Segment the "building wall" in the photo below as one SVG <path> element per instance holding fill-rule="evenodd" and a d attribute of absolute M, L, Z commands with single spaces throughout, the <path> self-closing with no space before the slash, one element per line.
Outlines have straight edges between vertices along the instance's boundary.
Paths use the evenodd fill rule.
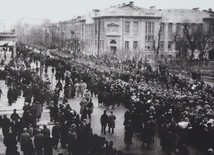
<path fill-rule="evenodd" d="M 102 55 L 107 54 L 116 56 L 121 59 L 132 58 L 134 57 L 138 59 L 148 60 L 149 63 L 154 63 L 154 52 L 153 45 L 157 46 L 158 42 L 158 33 L 162 27 L 160 38 L 160 47 L 159 56 L 161 57 L 170 58 L 176 55 L 175 45 L 173 42 L 173 38 L 177 28 L 178 28 L 179 24 L 186 23 L 204 23 L 207 27 L 210 23 L 203 20 L 205 18 L 209 18 L 210 16 L 209 12 L 205 11 L 200 11 L 196 8 L 192 10 L 179 9 L 161 10 L 156 10 L 153 6 L 149 9 L 144 9 L 134 6 L 132 2 L 131 4 L 106 9 L 102 11 L 94 10 L 88 14 L 77 18 L 72 23 L 69 27 L 68 21 L 67 26 L 75 32 L 75 36 L 86 45 L 83 50 L 84 54 L 92 55 Z M 126 33 L 126 25 L 129 21 L 129 33 Z M 62 25 L 61 29 L 65 29 L 66 32 L 68 28 L 65 28 L 65 25 Z M 135 33 L 136 27 L 137 22 L 138 31 L 139 32 Z M 128 43 L 129 48 L 126 47 Z M 113 51 L 116 49 L 116 52 Z M 137 47 L 135 46 L 137 43 Z"/>

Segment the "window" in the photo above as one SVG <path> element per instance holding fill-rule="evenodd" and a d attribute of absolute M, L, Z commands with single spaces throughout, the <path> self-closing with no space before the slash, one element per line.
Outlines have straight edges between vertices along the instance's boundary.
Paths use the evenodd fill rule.
<path fill-rule="evenodd" d="M 160 41 L 159 47 L 160 45 L 160 50 L 163 51 L 164 49 L 164 41 Z"/>
<path fill-rule="evenodd" d="M 182 24 L 178 23 L 176 25 L 176 33 L 179 33 L 177 34 L 181 33 L 181 25 Z"/>
<path fill-rule="evenodd" d="M 125 33 L 130 33 L 130 22 L 125 22 Z"/>
<path fill-rule="evenodd" d="M 169 23 L 168 26 L 168 32 L 169 34 L 174 32 L 173 31 L 172 29 L 173 25 L 172 23 Z"/>
<path fill-rule="evenodd" d="M 152 42 L 154 39 L 154 35 L 146 35 L 145 37 L 145 41 L 148 42 Z"/>
<path fill-rule="evenodd" d="M 134 22 L 133 25 L 133 32 L 134 34 L 138 34 L 138 22 Z"/>
<path fill-rule="evenodd" d="M 209 29 L 211 37 L 212 36 L 214 36 L 214 24 L 209 24 Z"/>
<path fill-rule="evenodd" d="M 165 24 L 163 23 L 161 23 L 160 28 L 160 33 L 164 34 L 165 32 Z"/>
<path fill-rule="evenodd" d="M 173 42 L 172 41 L 168 41 L 168 50 L 172 50 L 172 46 Z"/>
<path fill-rule="evenodd" d="M 125 41 L 125 49 L 129 49 L 129 41 Z"/>
<path fill-rule="evenodd" d="M 104 21 L 102 19 L 100 24 L 101 26 L 100 27 L 100 31 L 101 33 L 104 32 Z"/>
<path fill-rule="evenodd" d="M 111 44 L 115 44 L 118 43 L 114 40 L 111 40 L 110 43 Z"/>
<path fill-rule="evenodd" d="M 154 22 L 146 22 L 145 31 L 145 33 L 153 34 L 154 32 Z"/>
<path fill-rule="evenodd" d="M 138 41 L 134 41 L 133 44 L 133 49 L 137 49 L 138 47 Z"/>

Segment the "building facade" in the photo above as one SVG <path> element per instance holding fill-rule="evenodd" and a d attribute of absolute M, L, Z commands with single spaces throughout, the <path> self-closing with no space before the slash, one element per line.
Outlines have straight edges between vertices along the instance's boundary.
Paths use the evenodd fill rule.
<path fill-rule="evenodd" d="M 153 6 L 148 9 L 137 7 L 132 1 L 126 5 L 125 3 L 102 10 L 94 10 L 88 14 L 75 19 L 69 27 L 73 30 L 75 36 L 79 41 L 80 48 L 79 50 L 88 55 L 103 55 L 105 54 L 118 57 L 120 59 L 134 58 L 146 60 L 150 63 L 154 63 L 154 50 L 158 45 L 159 49 L 159 54 L 161 57 L 170 58 L 176 55 L 176 49 L 174 41 L 174 34 L 182 31 L 182 23 L 199 24 L 204 24 L 209 31 L 210 35 L 214 37 L 214 14 L 211 9 L 202 11 L 196 8 L 190 10 L 184 9 L 173 9 L 165 10 L 157 9 Z M 210 46 L 214 43 L 210 42 Z"/>

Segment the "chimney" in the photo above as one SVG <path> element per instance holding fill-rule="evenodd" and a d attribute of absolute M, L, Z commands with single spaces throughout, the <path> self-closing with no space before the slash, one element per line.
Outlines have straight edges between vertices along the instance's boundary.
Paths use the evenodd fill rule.
<path fill-rule="evenodd" d="M 93 9 L 93 12 L 100 12 L 100 10 L 98 9 Z"/>
<path fill-rule="evenodd" d="M 212 12 L 212 8 L 209 8 L 208 11 Z"/>
<path fill-rule="evenodd" d="M 193 8 L 192 10 L 197 11 L 199 11 L 199 7 L 195 7 L 197 8 Z"/>
<path fill-rule="evenodd" d="M 155 10 L 156 8 L 156 6 L 152 6 L 151 5 L 150 10 Z"/>
<path fill-rule="evenodd" d="M 125 6 L 126 4 L 127 3 L 122 3 L 122 6 Z"/>
<path fill-rule="evenodd" d="M 128 3 L 132 6 L 135 4 L 133 3 L 135 2 L 131 1 Z"/>

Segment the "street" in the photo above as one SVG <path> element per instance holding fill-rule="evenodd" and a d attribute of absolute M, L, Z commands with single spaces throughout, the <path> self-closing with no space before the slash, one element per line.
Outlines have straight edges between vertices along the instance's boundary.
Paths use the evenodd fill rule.
<path fill-rule="evenodd" d="M 164 155 L 164 154 L 161 149 L 160 142 L 160 141 L 157 135 L 155 136 L 155 140 L 150 149 L 151 150 L 147 150 L 146 147 L 142 148 L 140 140 L 140 136 L 135 134 L 133 139 L 133 143 L 130 148 L 130 152 L 125 150 L 124 135 L 124 128 L 123 124 L 124 120 L 124 115 L 125 109 L 122 105 L 119 107 L 115 107 L 115 109 L 113 110 L 116 117 L 116 122 L 115 133 L 113 134 L 108 133 L 105 135 L 101 132 L 100 117 L 105 109 L 105 107 L 99 107 L 97 97 L 93 97 L 94 108 L 91 121 L 91 127 L 93 131 L 93 133 L 106 138 L 106 140 L 115 142 L 114 143 L 114 147 L 119 150 L 123 150 L 124 154 L 137 155 Z M 22 113 L 22 107 L 24 103 L 24 98 L 22 97 L 19 98 L 16 103 L 13 103 L 12 106 L 8 106 L 7 95 L 7 91 L 8 89 L 4 81 L 0 80 L 0 86 L 3 92 L 2 98 L 1 101 L 1 106 L 0 115 L 7 114 L 9 118 L 11 113 L 13 109 L 17 109 L 17 112 L 21 117 Z M 53 123 L 50 122 L 49 111 L 44 105 L 42 116 L 40 121 L 38 124 L 42 125 L 44 124 L 48 124 L 48 128 L 52 129 Z M 78 114 L 80 110 L 80 106 L 79 104 L 81 100 L 81 96 L 77 98 L 67 100 L 72 109 L 76 110 Z M 5 147 L 3 143 L 3 140 L 2 133 L 0 133 L 0 155 L 3 155 L 5 151 Z M 203 154 L 199 151 L 191 147 L 189 147 L 190 153 L 192 155 L 201 155 Z M 67 153 L 66 149 L 61 149 L 59 144 L 59 149 L 55 150 L 54 151 L 54 155 L 56 155 L 62 152 L 66 155 Z M 53 88 L 54 88 L 56 83 L 55 76 L 51 76 L 51 68 L 49 68 L 48 71 L 50 77 L 54 77 L 52 79 Z M 110 114 L 110 111 L 108 111 L 108 114 Z M 19 151 L 20 149 L 20 145 L 18 145 L 19 147 Z"/>

